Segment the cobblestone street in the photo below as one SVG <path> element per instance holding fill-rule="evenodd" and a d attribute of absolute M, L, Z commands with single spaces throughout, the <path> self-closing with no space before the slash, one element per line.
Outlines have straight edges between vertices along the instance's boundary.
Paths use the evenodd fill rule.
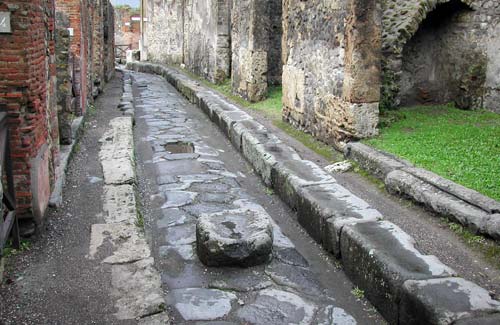
<path fill-rule="evenodd" d="M 224 320 L 235 323 L 276 324 L 374 324 L 382 319 L 365 301 L 356 299 L 351 292 L 354 287 L 342 271 L 338 269 L 295 223 L 293 214 L 254 174 L 251 168 L 224 136 L 197 107 L 193 106 L 161 77 L 138 73 L 132 73 L 136 111 L 136 135 L 139 166 L 143 166 L 143 175 L 149 175 L 149 181 L 139 175 L 139 187 L 148 193 L 151 209 L 148 213 L 147 228 L 151 233 L 154 251 L 174 323 L 201 320 Z M 196 220 L 203 214 L 213 216 L 223 213 L 235 214 L 239 212 L 247 212 L 269 215 L 272 219 L 274 243 L 272 260 L 264 265 L 247 268 L 207 267 L 200 262 L 196 253 Z"/>

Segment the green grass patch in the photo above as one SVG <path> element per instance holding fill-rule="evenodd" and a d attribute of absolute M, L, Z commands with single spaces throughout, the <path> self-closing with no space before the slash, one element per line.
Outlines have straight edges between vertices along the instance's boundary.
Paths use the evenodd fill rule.
<path fill-rule="evenodd" d="M 342 154 L 336 151 L 331 147 L 317 140 L 311 135 L 303 131 L 297 129 L 285 122 L 281 120 L 273 120 L 273 124 L 288 134 L 316 153 L 322 156 L 331 163 L 340 161 L 344 160 Z"/>
<path fill-rule="evenodd" d="M 12 240 L 8 240 L 3 250 L 2 257 L 6 257 L 6 258 L 14 256 L 22 252 L 29 250 L 31 247 L 31 243 L 29 240 L 21 239 L 20 243 L 20 247 L 17 249 L 13 248 L 12 244 Z"/>
<path fill-rule="evenodd" d="M 441 221 L 445 225 L 470 247 L 483 254 L 488 261 L 493 264 L 500 269 L 500 246 L 495 241 L 486 239 L 482 236 L 474 234 L 469 230 L 460 224 L 450 221 L 446 218 L 442 218 Z"/>
<path fill-rule="evenodd" d="M 379 137 L 364 141 L 370 145 L 397 155 L 412 162 L 417 166 L 428 169 L 446 178 L 473 189 L 495 199 L 500 201 L 500 114 L 484 111 L 466 111 L 443 105 L 444 106 L 421 106 L 401 109 L 397 111 L 386 111 L 381 117 L 381 127 Z"/>

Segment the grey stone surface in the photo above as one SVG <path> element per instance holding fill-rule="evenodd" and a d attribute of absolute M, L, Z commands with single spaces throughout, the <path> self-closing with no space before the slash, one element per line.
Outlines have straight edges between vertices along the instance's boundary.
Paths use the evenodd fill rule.
<path fill-rule="evenodd" d="M 315 296 L 320 295 L 322 291 L 320 284 L 315 278 L 314 274 L 307 268 L 305 268 L 298 266 L 290 265 L 273 261 L 266 268 L 266 274 L 269 275 L 272 280 L 279 285 L 289 287 L 304 293 Z"/>
<path fill-rule="evenodd" d="M 491 299 L 491 298 L 486 290 L 472 283 L 461 278 L 442 278 L 444 279 L 414 280 L 410 280 L 405 282 L 402 288 L 402 295 L 400 305 L 399 322 L 406 324 L 420 324 L 422 319 L 426 319 L 429 323 L 436 324 L 449 324 L 463 318 L 477 317 L 484 313 L 500 313 L 500 302 Z"/>
<path fill-rule="evenodd" d="M 222 277 L 218 277 L 210 282 L 208 287 L 223 290 L 230 290 L 238 292 L 248 292 L 261 290 L 272 286 L 273 284 L 269 277 L 264 274 L 260 269 L 250 268 L 245 269 L 237 268 L 232 269 L 227 269 L 223 272 L 224 276 Z"/>
<path fill-rule="evenodd" d="M 474 206 L 478 207 L 491 214 L 500 213 L 500 202 L 485 196 L 477 192 L 446 179 L 436 174 L 421 168 L 404 168 L 403 170 L 422 180 L 423 180 L 440 189 L 461 199 Z"/>
<path fill-rule="evenodd" d="M 228 210 L 218 213 L 203 215 L 198 220 L 196 227 L 197 252 L 200 259 L 205 265 L 214 266 L 237 265 L 244 266 L 250 266 L 260 264 L 269 260 L 272 251 L 273 237 L 272 225 L 267 214 L 257 212 L 250 210 L 238 209 L 240 210 Z"/>
<path fill-rule="evenodd" d="M 138 322 L 138 325 L 168 325 L 172 324 L 171 320 L 168 314 L 169 313 L 164 312 L 162 313 L 156 314 L 154 315 L 141 318 Z"/>
<path fill-rule="evenodd" d="M 107 223 L 126 223 L 133 224 L 137 221 L 135 193 L 133 186 L 128 184 L 123 185 L 105 185 L 103 190 L 105 199 L 103 204 L 104 212 L 104 218 Z"/>
<path fill-rule="evenodd" d="M 151 253 L 143 234 L 139 233 L 135 225 L 131 224 L 113 223 L 115 224 L 96 224 L 92 225 L 89 253 L 88 258 L 92 259 L 96 259 L 98 255 L 103 258 L 102 262 L 109 264 L 119 264 L 132 263 L 149 257 Z M 107 256 L 103 256 L 99 254 L 99 250 L 105 244 L 112 247 L 106 249 Z"/>
<path fill-rule="evenodd" d="M 283 248 L 275 247 L 273 250 L 273 256 L 281 262 L 286 264 L 303 267 L 307 267 L 310 265 L 309 264 L 305 258 L 294 248 L 290 248 L 290 247 Z"/>
<path fill-rule="evenodd" d="M 161 312 L 164 308 L 165 302 L 158 273 L 154 268 L 154 258 L 147 258 L 134 263 L 122 264 L 116 264 L 112 266 L 111 273 L 113 289 L 112 295 L 117 299 L 115 305 L 117 309 L 116 316 L 119 319 L 134 319 L 150 315 Z"/>
<path fill-rule="evenodd" d="M 175 306 L 176 310 L 180 313 L 184 320 L 188 321 L 193 320 L 215 320 L 226 316 L 231 310 L 232 304 L 238 297 L 232 293 L 214 289 L 192 288 L 188 288 L 186 289 L 180 289 L 172 290 L 168 296 L 167 300 L 171 305 Z"/>
<path fill-rule="evenodd" d="M 464 319 L 459 320 L 454 323 L 454 324 L 459 325 L 496 325 L 500 323 L 500 313 L 497 313 L 493 314 Z"/>
<path fill-rule="evenodd" d="M 399 159 L 392 155 L 380 151 L 359 142 L 352 142 L 347 144 L 344 150 L 345 157 L 356 162 L 366 170 L 368 170 L 378 178 L 384 180 L 389 172 L 406 167 L 412 167 L 412 164 L 406 161 Z"/>
<path fill-rule="evenodd" d="M 395 170 L 387 175 L 385 182 L 388 190 L 397 193 L 409 196 L 414 200 L 430 208 L 440 214 L 451 218 L 469 228 L 474 232 L 479 232 L 487 234 L 494 237 L 496 232 L 488 233 L 487 225 L 491 215 L 481 209 L 469 204 L 453 195 L 451 195 L 412 175 L 402 170 Z"/>
<path fill-rule="evenodd" d="M 112 120 L 110 123 L 111 128 L 103 136 L 101 140 L 102 146 L 99 156 L 103 169 L 105 183 L 110 185 L 131 184 L 135 181 L 133 148 L 132 119 L 129 117 L 119 117 Z"/>
<path fill-rule="evenodd" d="M 266 289 L 261 291 L 254 302 L 241 308 L 237 312 L 238 317 L 244 321 L 253 324 L 274 324 L 278 325 L 299 324 L 309 324 L 313 321 L 314 314 L 317 309 L 315 305 L 307 301 L 295 294 L 285 291 L 274 289 Z"/>
<path fill-rule="evenodd" d="M 397 322 L 398 316 L 397 314 L 400 288 L 406 280 L 422 280 L 434 278 L 454 276 L 455 272 L 439 261 L 436 257 L 422 254 L 416 249 L 414 240 L 397 226 L 389 222 L 384 221 L 380 222 L 358 223 L 354 225 L 347 225 L 343 228 L 340 242 L 342 261 L 345 271 L 357 286 L 363 289 L 367 298 L 376 306 L 384 317 L 390 322 Z"/>
<path fill-rule="evenodd" d="M 298 199 L 297 201 L 298 221 L 318 243 L 320 243 L 329 251 L 339 257 L 340 249 L 340 232 L 344 225 L 351 224 L 374 221 L 382 219 L 382 215 L 376 210 L 371 207 L 368 203 L 354 195 L 342 186 L 336 183 L 328 183 L 324 184 L 314 185 L 299 188 L 297 192 Z"/>

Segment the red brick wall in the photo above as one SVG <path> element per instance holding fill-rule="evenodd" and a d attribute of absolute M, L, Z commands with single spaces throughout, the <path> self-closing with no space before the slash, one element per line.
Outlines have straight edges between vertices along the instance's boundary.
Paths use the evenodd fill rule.
<path fill-rule="evenodd" d="M 74 72 L 75 77 L 74 88 L 79 104 L 78 111 L 82 114 L 85 112 L 90 94 L 91 85 L 89 84 L 91 79 L 88 75 L 90 55 L 89 48 L 89 44 L 91 19 L 90 14 L 91 6 L 87 0 L 56 0 L 56 11 L 65 14 L 69 22 L 69 27 L 73 29 L 73 35 L 71 41 L 70 49 L 74 56 L 76 68 Z"/>
<path fill-rule="evenodd" d="M 47 192 L 53 183 L 55 166 L 58 162 L 58 138 L 57 115 L 55 107 L 55 74 L 54 11 L 54 0 L 8 0 L 0 2 L 0 11 L 11 11 L 12 34 L 0 34 L 0 109 L 8 111 L 15 185 L 16 189 L 18 208 L 19 214 L 32 214 L 33 194 L 31 190 L 32 180 L 38 175 L 32 175 L 33 169 L 33 159 L 39 154 L 42 147 L 48 147 L 48 166 L 45 161 L 45 167 L 37 169 L 49 174 L 48 178 L 43 175 L 37 178 L 40 182 L 37 186 Z"/>

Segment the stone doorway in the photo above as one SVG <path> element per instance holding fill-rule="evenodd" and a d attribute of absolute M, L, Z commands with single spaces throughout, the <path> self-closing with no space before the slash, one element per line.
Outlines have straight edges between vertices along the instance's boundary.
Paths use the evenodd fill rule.
<path fill-rule="evenodd" d="M 469 6 L 458 0 L 453 0 L 446 3 L 440 4 L 432 11 L 427 16 L 422 22 L 413 36 L 403 47 L 401 77 L 399 81 L 399 89 L 400 105 L 405 106 L 454 103 L 458 106 L 464 108 L 471 108 L 477 105 L 478 90 L 484 83 L 484 71 L 480 55 L 474 52 L 474 45 L 467 33 L 467 16 L 471 10 Z"/>

